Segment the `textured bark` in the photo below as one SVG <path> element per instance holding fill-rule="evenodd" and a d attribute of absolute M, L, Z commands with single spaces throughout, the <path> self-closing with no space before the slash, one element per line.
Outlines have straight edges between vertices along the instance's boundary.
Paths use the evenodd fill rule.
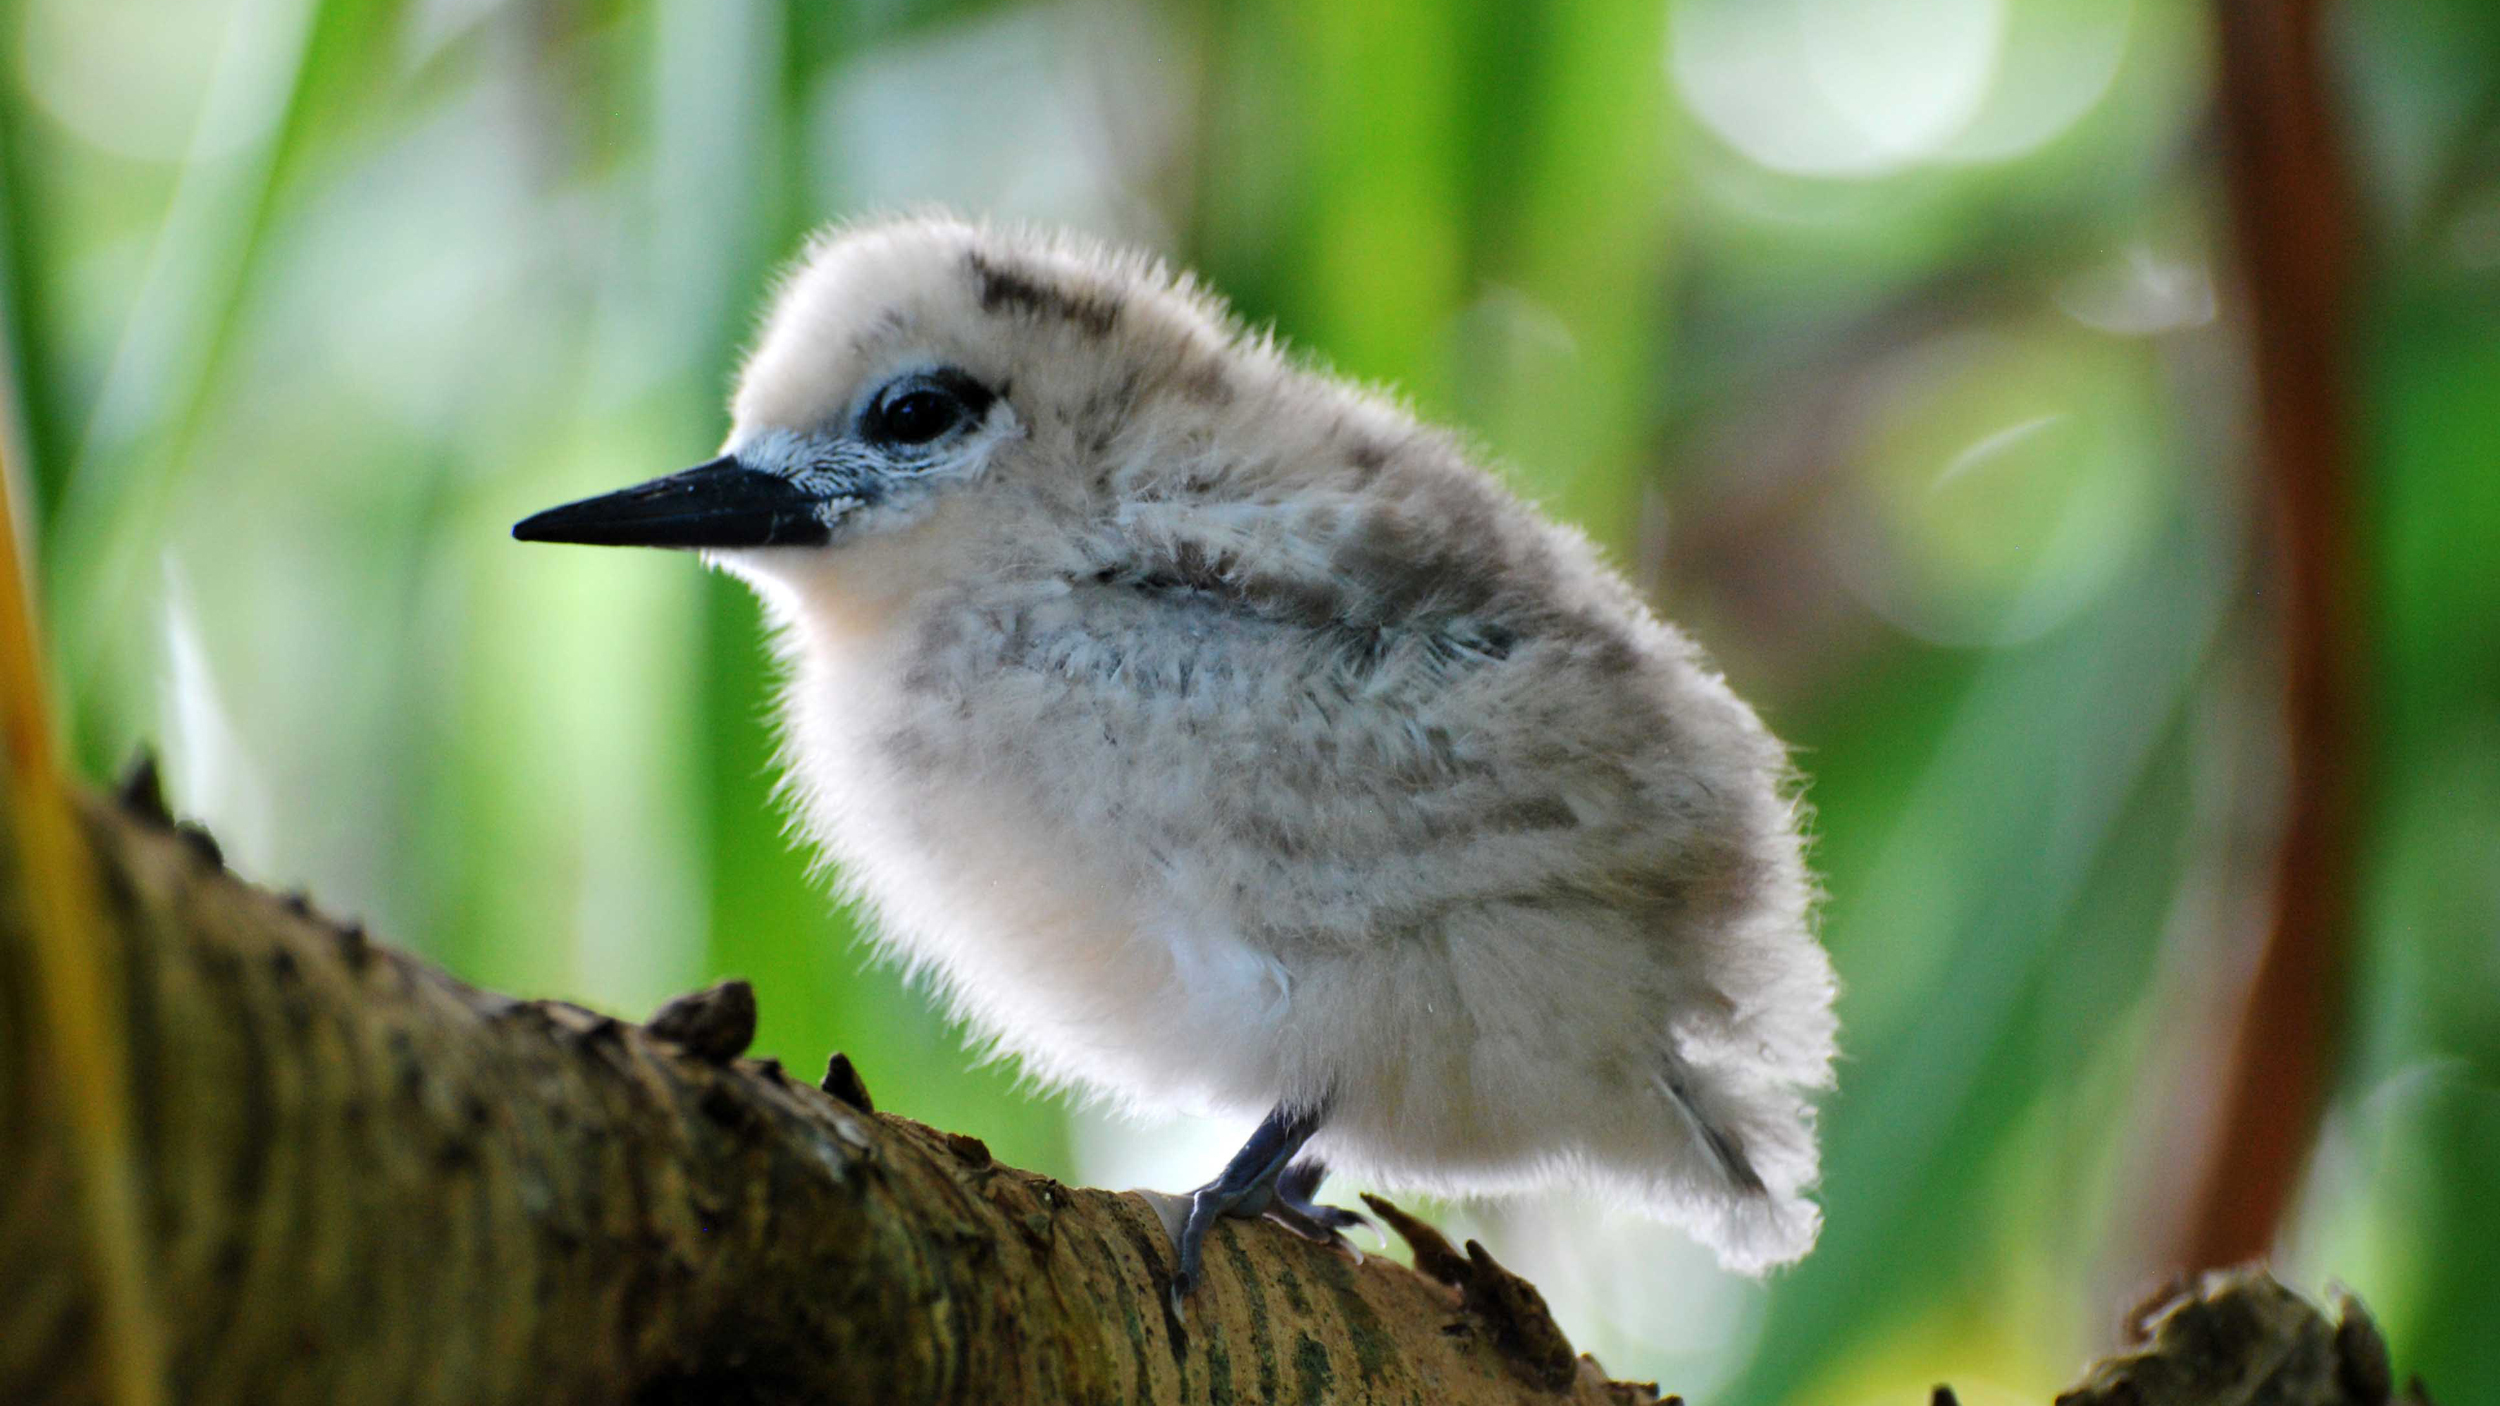
<path fill-rule="evenodd" d="M 1555 1326 L 1536 1291 L 1471 1242 L 1462 1251 L 1383 1200 L 1371 1207 L 1413 1247 L 1416 1269 L 1343 1257 L 1262 1224 L 1225 1223 L 1211 1237 L 1207 1280 L 1184 1323 L 1165 1308 L 1170 1256 L 1158 1212 L 1138 1195 L 1079 1189 L 994 1163 L 979 1140 L 874 1111 L 858 1072 L 837 1054 L 820 1088 L 739 1056 L 755 1026 L 754 995 L 738 982 L 677 1000 L 640 1028 L 574 1006 L 486 994 L 223 871 L 210 838 L 150 811 L 89 802 L 84 816 L 130 985 L 124 1003 L 152 1298 L 169 1348 L 165 1398 L 186 1403 L 1140 1403 L 1644 1403 L 1655 1387 L 1609 1381 Z M 83 1403 L 100 1399 L 98 1286 L 72 1205 L 72 1167 L 30 988 L 27 920 L 14 847 L 0 843 L 0 1139 L 11 1175 L 0 1186 L 0 1402 Z M 2060 1406 L 2428 1406 L 2419 1385 L 2394 1394 L 2385 1343 L 2349 1299 L 2333 1321 L 2258 1271 L 2211 1275 L 2146 1315 L 2138 1346 L 2101 1364 Z"/>
<path fill-rule="evenodd" d="M 1415 1226 L 1448 1285 L 1377 1258 L 1361 1265 L 1264 1224 L 1226 1223 L 1211 1236 L 1207 1278 L 1184 1323 L 1165 1309 L 1170 1258 L 1158 1213 L 1140 1196 L 1079 1189 L 993 1163 L 980 1141 L 871 1111 L 857 1073 L 838 1060 L 823 1090 L 738 1056 L 754 1020 L 737 987 L 670 1004 L 649 1030 L 571 1006 L 486 994 L 224 872 L 206 835 L 101 802 L 86 811 L 102 875 L 107 926 L 125 950 L 132 1099 L 153 1297 L 169 1342 L 168 1398 L 188 1403 L 1124 1401 L 1636 1402 L 1652 1398 L 1574 1354 L 1531 1289 L 1472 1246 L 1464 1256 Z M 0 1188 L 0 1401 L 77 1402 L 97 1399 L 96 1290 L 69 1205 L 73 1186 L 32 1001 L 20 875 L 0 872 L 0 1134 L 12 1173 Z"/>
<path fill-rule="evenodd" d="M 2056 1406 L 2432 1406 L 2427 1390 L 2417 1378 L 2397 1393 L 2388 1348 L 2364 1306 L 2348 1294 L 2338 1294 L 2333 1319 L 2256 1268 L 2203 1274 L 2143 1308 L 2136 1319 L 2136 1346 L 2093 1365 L 2083 1383 L 2056 1398 Z"/>

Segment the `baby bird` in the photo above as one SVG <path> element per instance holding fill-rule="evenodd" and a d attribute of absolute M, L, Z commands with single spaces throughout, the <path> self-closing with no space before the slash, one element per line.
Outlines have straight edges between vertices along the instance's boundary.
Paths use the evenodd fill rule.
<path fill-rule="evenodd" d="M 910 217 L 822 236 L 788 277 L 742 377 L 723 454 L 700 467 L 533 516 L 513 530 L 523 540 L 694 548 L 759 591 L 786 661 L 781 750 L 800 821 L 873 915 L 877 942 L 939 988 L 960 1020 L 1047 1085 L 1073 1085 L 1126 1107 L 1265 1115 L 1246 1146 L 1192 1201 L 1176 1237 L 1175 1301 L 1199 1278 L 1202 1241 L 1217 1216 L 1269 1216 L 1322 1241 L 1361 1218 L 1311 1201 L 1326 1165 L 1399 1187 L 1455 1196 L 1576 1182 L 1683 1225 L 1733 1267 L 1753 1272 L 1804 1255 L 1819 1231 L 1812 1091 L 1831 1082 L 1834 976 L 1812 930 L 1812 894 L 1784 750 L 1686 637 L 1654 616 L 1579 534 L 1539 516 L 1441 433 L 1379 397 L 1305 367 L 1158 262 L 1079 240 Z"/>

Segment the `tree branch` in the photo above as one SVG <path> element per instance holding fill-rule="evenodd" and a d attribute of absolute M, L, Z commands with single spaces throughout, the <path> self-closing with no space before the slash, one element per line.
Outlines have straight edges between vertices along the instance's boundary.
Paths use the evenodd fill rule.
<path fill-rule="evenodd" d="M 225 871 L 206 832 L 168 822 L 142 789 L 123 808 L 89 800 L 81 815 L 103 889 L 105 925 L 129 972 L 125 1017 L 146 1260 L 170 1351 L 163 1392 L 185 1403 L 983 1403 L 1316 1401 L 1639 1405 L 1656 1387 L 1611 1381 L 1557 1329 L 1537 1292 L 1471 1241 L 1462 1252 L 1385 1200 L 1371 1207 L 1412 1245 L 1417 1269 L 1351 1260 L 1260 1223 L 1219 1225 L 1188 1322 L 1169 1312 L 1167 1231 L 1142 1195 L 1078 1189 L 994 1163 L 980 1140 L 874 1111 L 858 1073 L 838 1054 L 819 1088 L 740 1055 L 755 1026 L 753 992 L 734 982 L 669 1003 L 646 1029 L 570 1005 L 486 994 Z M 0 1132 L 14 1175 L 0 1187 L 0 1401 L 89 1403 L 108 1390 L 100 1277 L 70 1200 L 79 1173 L 65 1133 L 57 1056 L 34 1012 L 25 873 L 0 843 Z M 2062 1406 L 2429 1406 L 2418 1382 L 2397 1393 L 2386 1346 L 2358 1303 L 2343 1298 L 2331 1319 L 2257 1270 L 2192 1280 L 2140 1318 L 2133 1347 L 2095 1366 Z"/>
<path fill-rule="evenodd" d="M 102 881 L 105 928 L 122 951 L 144 1249 L 168 1337 L 168 1396 L 186 1402 L 1160 1402 L 1286 1399 L 1629 1403 L 1653 1398 L 1574 1355 L 1533 1291 L 1472 1245 L 1463 1256 L 1419 1226 L 1402 1226 L 1447 1284 L 1377 1258 L 1361 1265 L 1264 1224 L 1226 1223 L 1211 1236 L 1207 1278 L 1184 1323 L 1165 1308 L 1170 1260 L 1163 1224 L 1143 1196 L 1079 1189 L 994 1163 L 979 1140 L 871 1111 L 857 1075 L 838 1059 L 825 1091 L 738 1055 L 753 1024 L 735 989 L 672 1005 L 654 1032 L 579 1008 L 487 994 L 224 871 L 205 833 L 93 801 L 83 815 Z M 97 1279 L 73 1217 L 56 1067 L 31 1005 L 25 886 L 13 856 L 0 876 L 0 1135 L 14 1170 L 0 1194 L 0 1400 L 77 1402 L 99 1398 Z"/>

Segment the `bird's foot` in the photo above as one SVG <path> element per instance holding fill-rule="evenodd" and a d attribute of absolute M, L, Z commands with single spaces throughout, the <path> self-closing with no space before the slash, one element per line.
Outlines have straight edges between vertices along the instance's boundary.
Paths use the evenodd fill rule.
<path fill-rule="evenodd" d="M 1317 1173 L 1297 1177 L 1287 1166 L 1320 1124 L 1319 1113 L 1279 1107 L 1263 1121 L 1218 1177 L 1192 1194 L 1175 1243 L 1177 1265 L 1169 1291 L 1175 1315 L 1184 1315 L 1185 1301 L 1201 1278 L 1204 1238 L 1219 1217 L 1276 1218 L 1303 1235 L 1319 1230 L 1318 1238 L 1339 1238 L 1328 1216 L 1352 1214 L 1309 1204 L 1307 1197 L 1317 1184 Z M 1280 1198 L 1280 1181 L 1291 1177 L 1291 1198 Z"/>

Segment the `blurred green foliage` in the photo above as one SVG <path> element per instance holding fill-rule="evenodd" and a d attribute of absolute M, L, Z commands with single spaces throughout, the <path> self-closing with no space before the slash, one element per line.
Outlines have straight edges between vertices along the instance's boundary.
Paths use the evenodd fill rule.
<path fill-rule="evenodd" d="M 1531 494 L 1586 526 L 1711 647 L 1811 775 L 1850 1058 L 1826 1116 L 1828 1232 L 1814 1257 L 1763 1287 L 1719 1277 L 1674 1236 L 1557 1199 L 1472 1214 L 1614 1368 L 1725 1402 L 1916 1400 L 1947 1378 L 1971 1401 L 2041 1399 L 2098 1347 L 2174 1225 L 2232 987 L 2256 931 L 2283 758 L 2243 363 L 2208 111 L 2212 37 L 2199 7 L 2154 0 L 1670 0 L 1669 4 L 807 3 L 755 0 L 13 0 L 0 24 L 0 326 L 59 675 L 92 773 L 157 738 L 182 809 L 208 818 L 247 873 L 308 888 L 481 983 L 640 1011 L 715 973 L 757 980 L 765 1051 L 804 1067 L 846 1048 L 884 1101 L 1055 1174 L 1195 1180 L 1221 1132 L 1128 1133 L 980 1069 L 896 974 L 867 966 L 772 805 L 769 658 L 744 591 L 679 559 L 515 547 L 504 529 L 526 511 L 706 458 L 752 311 L 775 266 L 816 223 L 916 201 L 1077 225 L 1164 248 L 1301 346 L 1477 434 Z M 2294 1277 L 2356 1286 L 2446 1400 L 2500 1399 L 2500 656 L 2500 11 L 2482 0 L 2367 0 L 2336 11 L 2335 54 L 2371 255 L 2354 332 L 2373 696 L 2357 954 L 2334 1102 L 2282 1255 Z"/>

